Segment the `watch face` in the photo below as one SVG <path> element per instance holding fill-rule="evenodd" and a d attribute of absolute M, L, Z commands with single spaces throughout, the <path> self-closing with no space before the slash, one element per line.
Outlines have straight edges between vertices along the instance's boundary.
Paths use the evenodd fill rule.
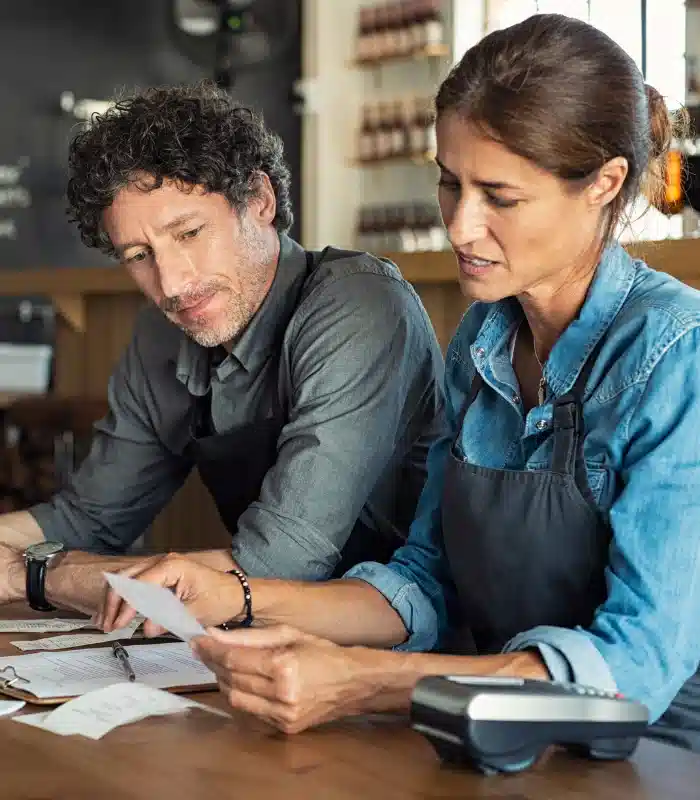
<path fill-rule="evenodd" d="M 43 560 L 55 555 L 64 549 L 63 543 L 53 542 L 41 542 L 30 545 L 28 548 L 27 546 L 26 555 L 35 559 Z"/>

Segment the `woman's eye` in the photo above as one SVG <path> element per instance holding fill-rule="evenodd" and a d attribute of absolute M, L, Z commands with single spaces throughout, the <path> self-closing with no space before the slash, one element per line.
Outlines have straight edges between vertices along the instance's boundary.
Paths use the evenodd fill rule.
<path fill-rule="evenodd" d="M 438 186 L 448 191 L 454 192 L 458 192 L 460 190 L 460 186 L 458 182 L 444 178 L 440 178 L 438 182 Z"/>
<path fill-rule="evenodd" d="M 487 200 L 487 202 L 493 206 L 499 208 L 511 208 L 515 206 L 519 202 L 518 200 L 508 199 L 501 198 L 496 195 L 487 192 L 485 193 Z"/>

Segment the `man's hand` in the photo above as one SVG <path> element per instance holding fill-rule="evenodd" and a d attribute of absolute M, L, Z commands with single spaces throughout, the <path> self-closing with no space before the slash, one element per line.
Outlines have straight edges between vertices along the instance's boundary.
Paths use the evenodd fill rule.
<path fill-rule="evenodd" d="M 0 604 L 24 600 L 26 596 L 25 581 L 25 566 L 23 553 L 18 550 L 0 543 Z"/>
<path fill-rule="evenodd" d="M 152 559 L 145 565 L 136 565 L 120 572 L 131 577 L 171 589 L 199 621 L 205 625 L 217 625 L 239 615 L 243 609 L 243 595 L 241 585 L 235 577 L 177 554 L 170 554 Z M 136 611 L 123 600 L 113 589 L 108 588 L 102 607 L 95 620 L 97 626 L 107 632 L 122 628 L 134 618 Z M 159 635 L 163 630 L 148 620 L 143 628 L 147 636 Z"/>
<path fill-rule="evenodd" d="M 370 665 L 372 657 L 379 659 L 383 654 L 361 648 L 346 648 L 282 625 L 256 629 L 240 629 L 228 632 L 213 629 L 206 631 L 209 635 L 195 638 L 192 643 L 195 654 L 216 674 L 219 686 L 232 707 L 255 715 L 286 733 L 297 733 L 309 727 L 363 710 L 363 704 L 375 694 Z"/>

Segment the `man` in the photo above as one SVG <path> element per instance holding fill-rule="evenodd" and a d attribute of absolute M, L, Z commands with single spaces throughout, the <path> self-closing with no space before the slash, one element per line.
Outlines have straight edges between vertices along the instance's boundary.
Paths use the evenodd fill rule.
<path fill-rule="evenodd" d="M 232 535 L 232 549 L 194 553 L 197 560 L 222 571 L 238 568 L 252 575 L 321 580 L 366 559 L 386 560 L 405 535 L 424 481 L 426 451 L 442 429 L 442 357 L 427 316 L 416 294 L 391 263 L 363 253 L 336 250 L 308 253 L 286 235 L 292 222 L 288 173 L 280 141 L 251 110 L 235 105 L 226 94 L 210 86 L 150 90 L 122 101 L 76 136 L 70 151 L 69 209 L 85 243 L 116 255 L 152 304 L 139 317 L 132 340 L 109 382 L 109 415 L 96 425 L 92 450 L 69 486 L 47 503 L 0 519 L 0 601 L 28 598 L 35 607 L 67 606 L 93 613 L 104 594 L 103 571 L 140 572 L 148 562 L 144 558 L 119 556 L 138 538 L 196 465 Z"/>

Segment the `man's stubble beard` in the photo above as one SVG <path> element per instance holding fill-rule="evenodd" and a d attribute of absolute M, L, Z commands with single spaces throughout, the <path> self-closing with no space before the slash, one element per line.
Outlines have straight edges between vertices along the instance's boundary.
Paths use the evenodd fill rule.
<path fill-rule="evenodd" d="M 177 322 L 182 331 L 201 346 L 211 348 L 233 341 L 239 337 L 261 306 L 269 289 L 269 276 L 273 254 L 272 250 L 260 232 L 243 218 L 241 229 L 241 251 L 239 264 L 245 265 L 246 276 L 242 285 L 242 292 L 237 293 L 228 286 L 222 287 L 218 290 L 227 296 L 226 306 L 222 314 L 223 322 L 216 327 L 204 328 L 190 328 Z"/>

